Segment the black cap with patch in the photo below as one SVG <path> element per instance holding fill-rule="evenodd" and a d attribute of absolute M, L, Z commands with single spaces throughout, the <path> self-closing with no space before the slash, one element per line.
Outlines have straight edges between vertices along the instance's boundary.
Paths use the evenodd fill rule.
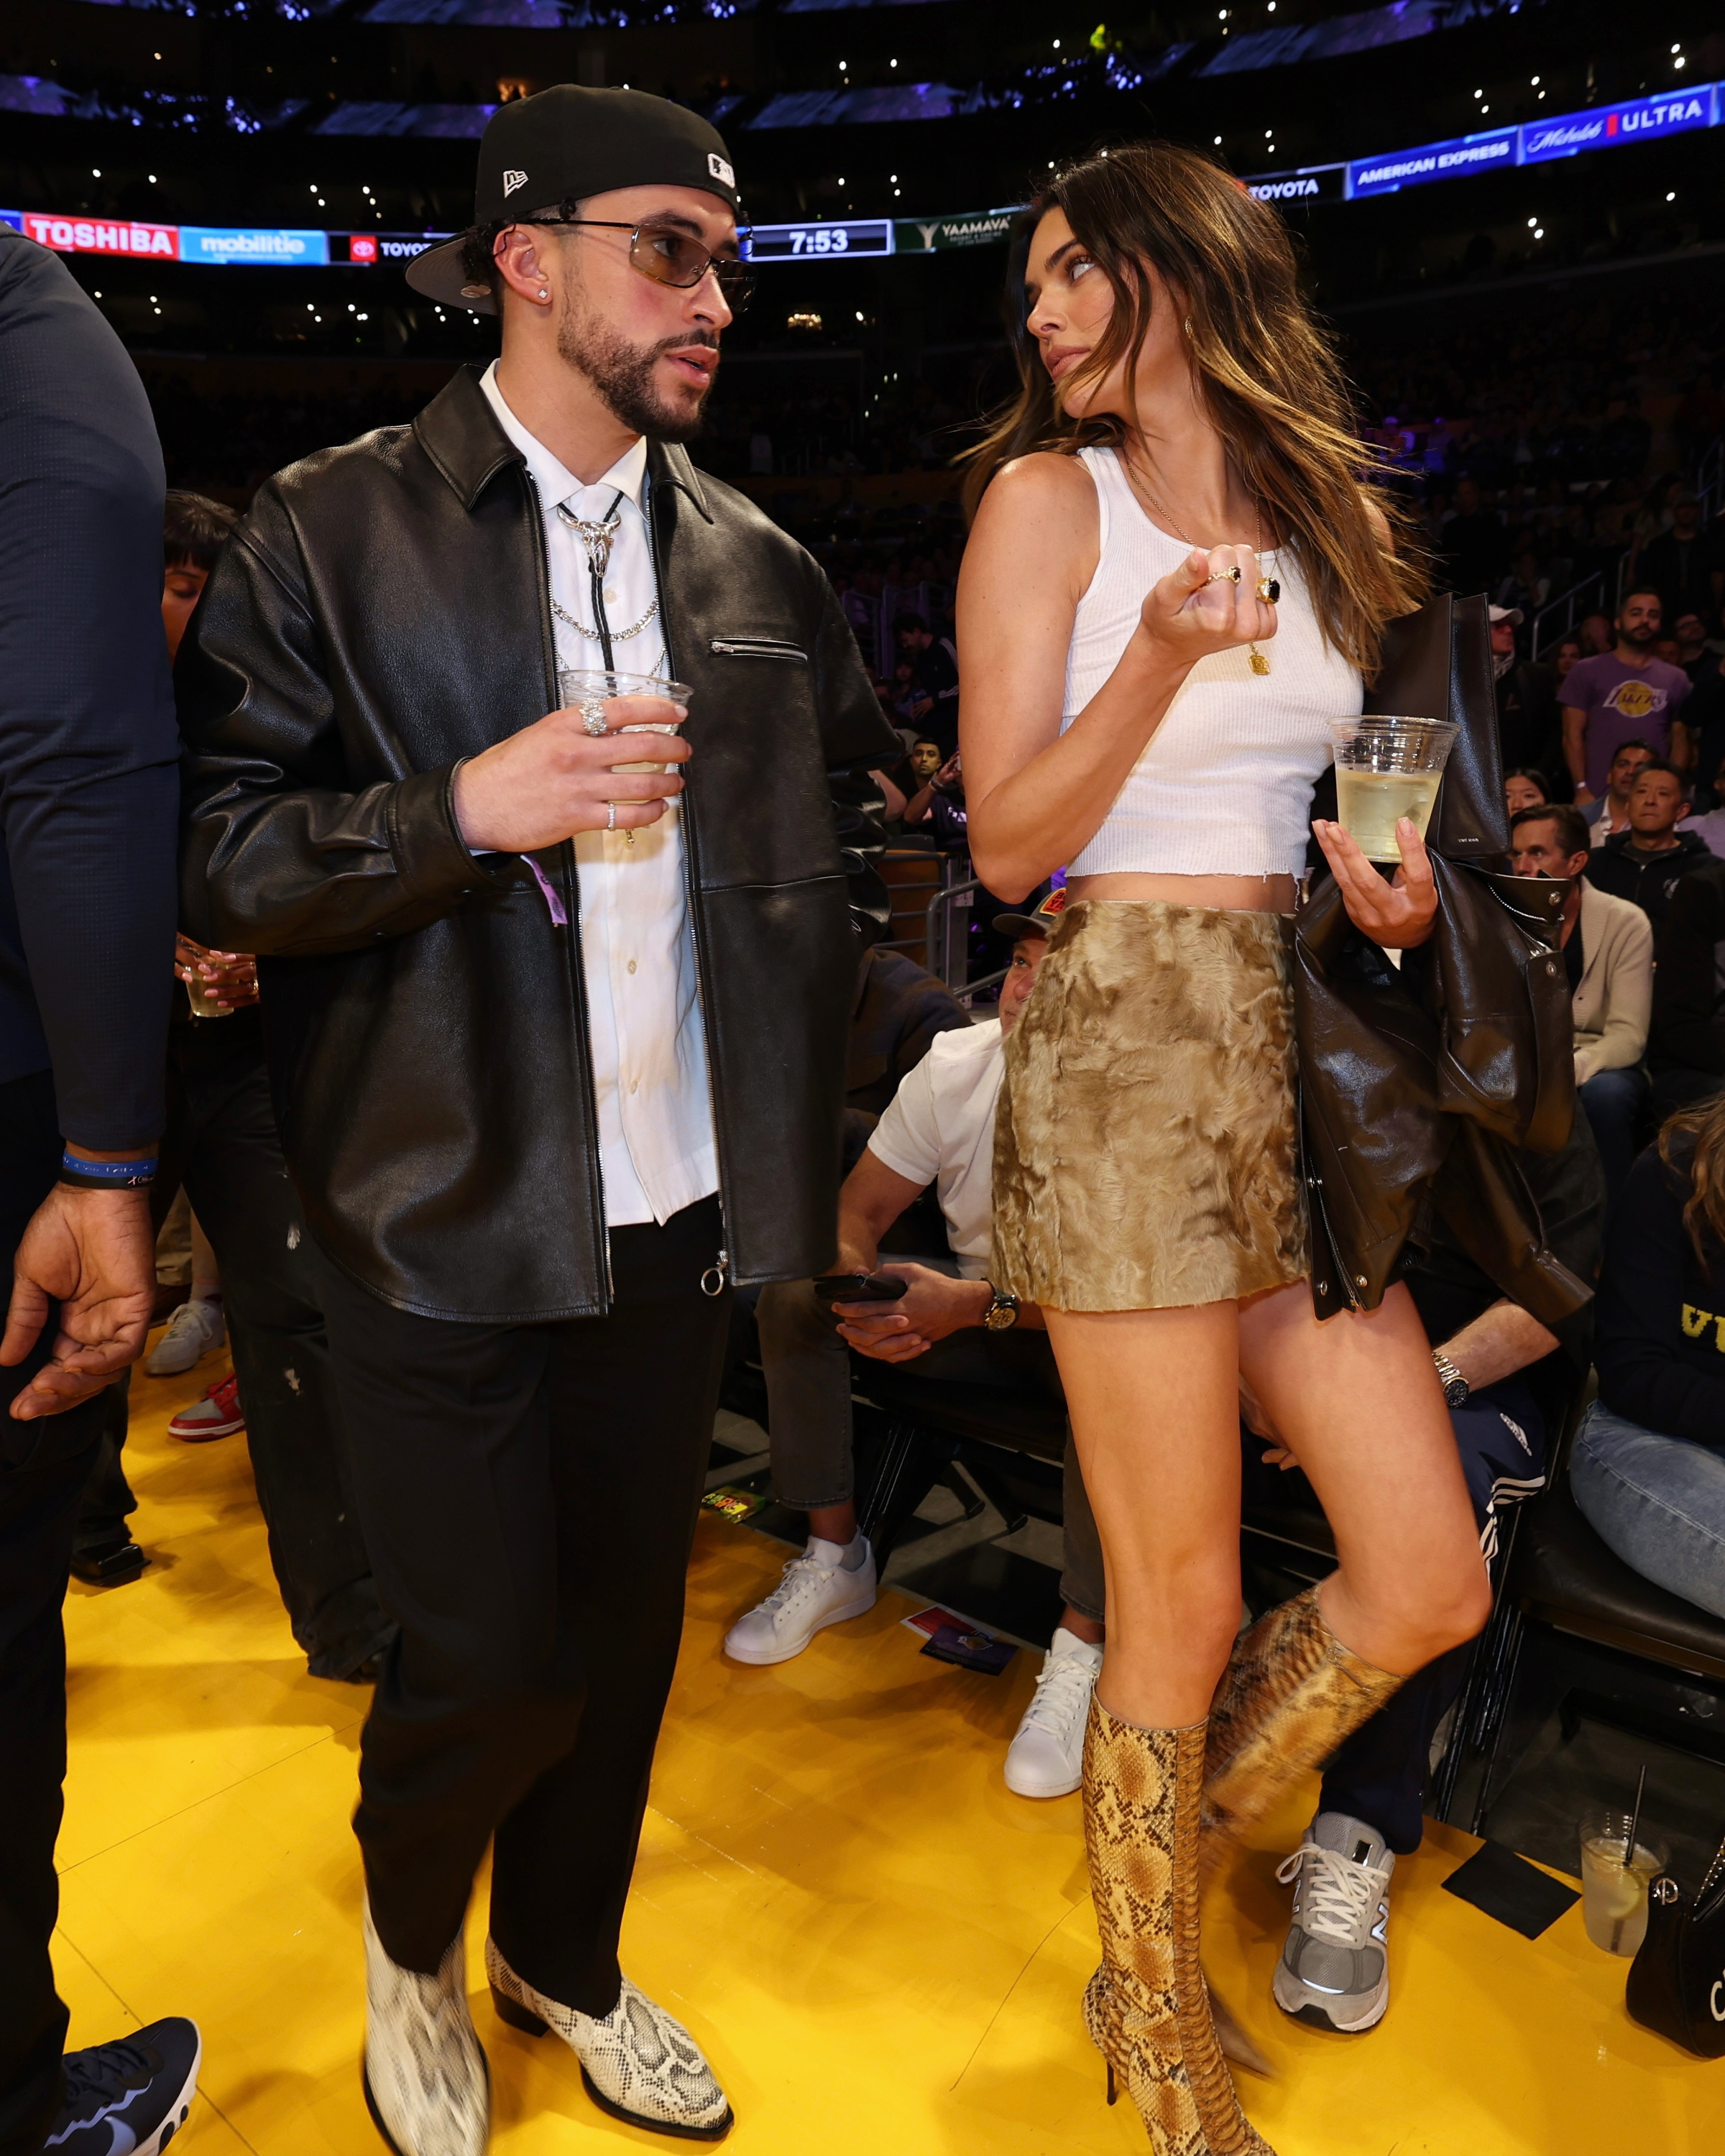
<path fill-rule="evenodd" d="M 733 169 L 721 135 L 696 112 L 644 91 L 560 85 L 500 107 L 486 126 L 480 146 L 473 223 L 482 226 L 511 216 L 615 189 L 644 184 L 677 185 L 704 190 L 720 198 L 734 213 L 739 207 Z M 406 272 L 409 285 L 439 303 L 485 313 L 497 311 L 489 287 L 469 285 L 461 261 L 463 241 L 458 239 L 417 256 Z"/>

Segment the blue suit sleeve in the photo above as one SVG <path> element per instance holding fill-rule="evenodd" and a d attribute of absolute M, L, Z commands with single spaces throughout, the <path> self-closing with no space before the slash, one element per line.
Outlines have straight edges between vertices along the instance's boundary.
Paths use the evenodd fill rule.
<path fill-rule="evenodd" d="M 0 1081 L 51 1067 L 64 1137 L 95 1150 L 123 1151 L 153 1143 L 162 1131 L 174 921 L 178 746 L 160 610 L 164 475 L 160 449 L 143 386 L 118 339 L 60 262 L 33 243 L 0 228 L 0 829 L 6 886 L 0 886 Z"/>

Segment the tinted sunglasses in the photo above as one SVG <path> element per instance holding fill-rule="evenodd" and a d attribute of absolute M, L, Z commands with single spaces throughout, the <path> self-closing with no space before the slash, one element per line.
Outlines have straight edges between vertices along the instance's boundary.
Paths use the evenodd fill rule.
<path fill-rule="evenodd" d="M 620 230 L 630 234 L 629 259 L 632 267 L 658 283 L 680 290 L 693 289 L 711 271 L 732 312 L 739 314 L 747 304 L 755 289 L 755 271 L 748 263 L 735 257 L 714 254 L 696 238 L 675 228 L 648 223 L 633 225 L 562 214 L 516 220 L 522 223 Z"/>

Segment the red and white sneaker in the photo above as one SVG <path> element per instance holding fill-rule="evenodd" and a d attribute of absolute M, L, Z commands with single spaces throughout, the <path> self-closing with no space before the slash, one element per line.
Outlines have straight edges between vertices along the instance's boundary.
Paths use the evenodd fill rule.
<path fill-rule="evenodd" d="M 169 1435 L 187 1442 L 203 1442 L 229 1436 L 244 1429 L 244 1415 L 239 1399 L 237 1375 L 232 1373 L 212 1385 L 195 1404 L 175 1415 L 168 1424 Z"/>

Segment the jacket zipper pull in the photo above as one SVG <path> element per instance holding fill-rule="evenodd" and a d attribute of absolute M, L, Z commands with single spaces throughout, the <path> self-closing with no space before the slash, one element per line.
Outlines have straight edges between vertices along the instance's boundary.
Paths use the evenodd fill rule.
<path fill-rule="evenodd" d="M 700 1284 L 702 1293 L 711 1298 L 716 1298 L 723 1292 L 727 1284 L 729 1259 L 728 1251 L 721 1249 L 716 1264 L 707 1268 L 701 1276 Z"/>

